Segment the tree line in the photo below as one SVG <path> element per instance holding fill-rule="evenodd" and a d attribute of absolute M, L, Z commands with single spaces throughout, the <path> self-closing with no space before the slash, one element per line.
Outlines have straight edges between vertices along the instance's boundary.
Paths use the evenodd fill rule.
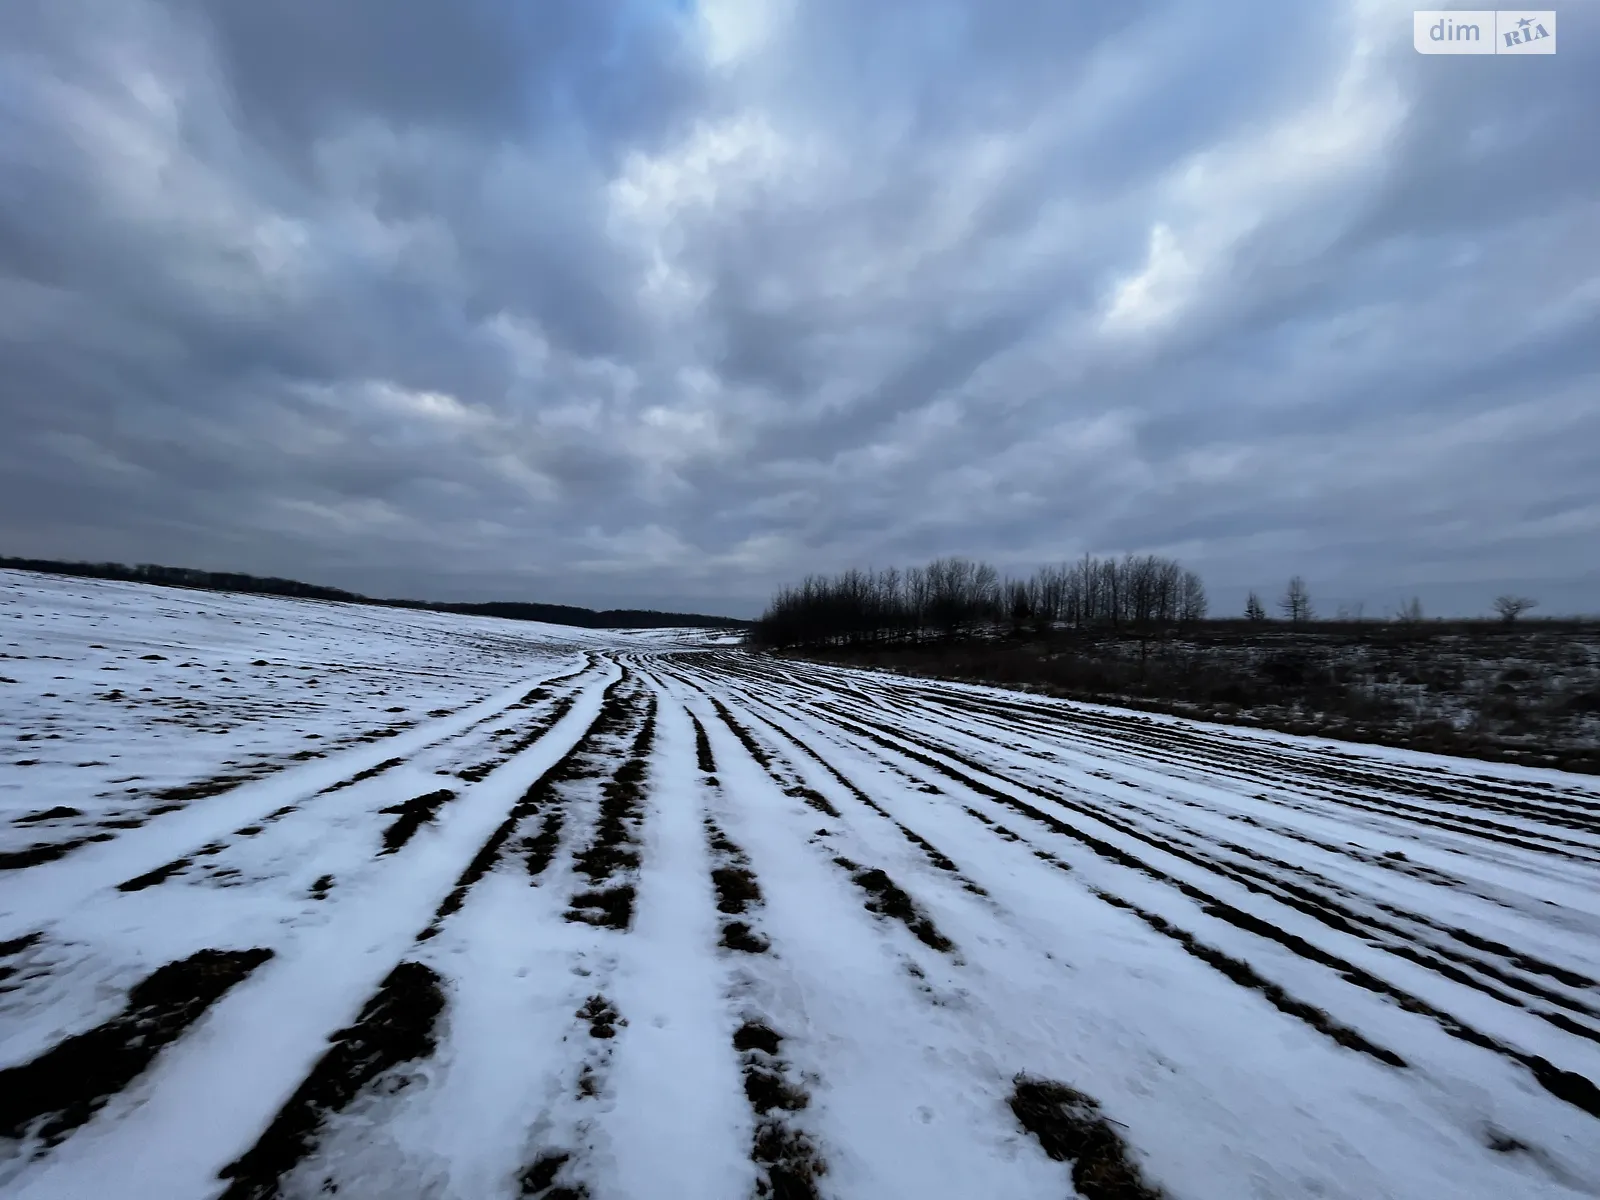
<path fill-rule="evenodd" d="M 629 609 L 596 610 L 575 606 L 529 602 L 434 602 L 398 599 L 376 599 L 348 591 L 276 577 L 264 577 L 234 572 L 216 572 L 155 564 L 87 563 L 0 556 L 0 568 L 219 591 L 259 594 L 512 619 L 590 628 L 652 628 L 693 627 L 744 628 L 749 622 L 733 618 Z"/>
<path fill-rule="evenodd" d="M 1014 632 L 1041 632 L 1062 625 L 1077 629 L 1096 627 L 1142 630 L 1201 621 L 1207 614 L 1206 590 L 1198 574 L 1163 556 L 1130 554 L 1119 560 L 1088 555 L 1076 562 L 1045 566 L 1026 578 L 1003 577 L 992 565 L 960 557 L 941 558 L 919 568 L 868 570 L 853 568 L 834 575 L 815 575 L 779 591 L 750 631 L 752 643 L 775 648 L 812 645 L 851 645 L 967 636 L 981 629 L 1008 627 Z"/>
<path fill-rule="evenodd" d="M 1317 620 L 1317 614 L 1304 578 L 1298 575 L 1292 577 L 1278 602 L 1278 608 L 1285 620 L 1297 624 Z M 1504 624 L 1513 625 L 1521 615 L 1539 606 L 1538 599 L 1512 594 L 1502 594 L 1494 599 L 1491 607 Z M 1393 619 L 1400 624 L 1419 624 L 1425 619 L 1421 599 L 1414 596 L 1396 611 Z M 1249 621 L 1262 622 L 1270 619 L 1259 594 L 1252 589 L 1247 598 L 1244 615 Z M 1353 605 L 1341 605 L 1335 620 L 1362 622 L 1365 605 L 1359 602 Z"/>

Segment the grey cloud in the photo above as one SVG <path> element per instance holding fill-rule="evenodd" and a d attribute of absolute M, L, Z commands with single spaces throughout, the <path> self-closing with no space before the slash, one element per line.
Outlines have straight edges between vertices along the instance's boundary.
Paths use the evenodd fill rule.
<path fill-rule="evenodd" d="M 1365 5 L 956 3 L 796 4 L 717 62 L 694 6 L 629 0 L 434 5 L 26 0 L 0 9 L 0 450 L 0 553 L 112 557 L 296 574 L 375 592 L 754 611 L 774 584 L 811 571 L 967 552 L 1019 567 L 1083 552 L 1173 551 L 1206 574 L 1219 598 L 1299 571 L 1350 597 L 1426 585 L 1459 604 L 1500 580 L 1531 580 L 1600 608 L 1592 568 L 1600 439 L 1593 408 L 1600 312 L 1600 145 L 1575 133 L 1599 103 L 1600 17 L 1566 10 L 1554 59 L 1424 58 L 1409 50 L 1410 9 Z"/>

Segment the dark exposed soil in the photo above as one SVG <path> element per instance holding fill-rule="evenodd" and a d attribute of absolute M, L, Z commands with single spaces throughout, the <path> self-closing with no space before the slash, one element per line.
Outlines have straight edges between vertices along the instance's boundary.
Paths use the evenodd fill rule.
<path fill-rule="evenodd" d="M 1050 1159 L 1071 1163 L 1073 1188 L 1086 1200 L 1165 1200 L 1166 1193 L 1144 1180 L 1138 1167 L 1130 1158 L 1128 1147 L 1094 1099 L 1066 1085 L 1048 1080 L 1018 1076 L 1009 1103 L 1020 1124 L 1036 1137 Z"/>
<path fill-rule="evenodd" d="M 535 1195 L 550 1187 L 561 1168 L 571 1157 L 566 1153 L 549 1153 L 541 1156 L 532 1164 L 524 1170 L 521 1177 L 522 1195 L 526 1196 Z"/>
<path fill-rule="evenodd" d="M 126 817 L 109 819 L 98 822 L 98 828 L 106 829 L 125 830 L 140 828 L 147 823 L 148 818 L 147 814 L 134 817 Z"/>
<path fill-rule="evenodd" d="M 758 1170 L 756 1196 L 781 1200 L 818 1200 L 817 1180 L 826 1173 L 826 1164 L 810 1137 L 790 1124 L 788 1115 L 808 1108 L 809 1096 L 795 1079 L 793 1070 L 780 1056 L 782 1036 L 761 1020 L 748 1019 L 735 1031 L 732 1041 L 742 1060 L 745 1093 L 755 1118 L 751 1156 Z"/>
<path fill-rule="evenodd" d="M 430 925 L 419 934 L 419 940 L 426 940 L 436 934 L 443 920 L 460 909 L 470 889 L 496 864 L 505 845 L 521 823 L 554 798 L 556 784 L 573 777 L 580 769 L 580 761 L 598 737 L 610 731 L 627 716 L 624 703 L 615 695 L 625 676 L 610 683 L 603 696 L 600 711 L 583 735 L 568 752 L 542 774 L 524 793 L 503 822 L 492 832 L 459 877 L 455 886 L 439 906 Z"/>
<path fill-rule="evenodd" d="M 1324 1011 L 1290 995 L 1283 988 L 1264 979 L 1248 964 L 1200 941 L 1187 931 L 1176 927 L 1158 915 L 1150 913 L 1122 898 L 1097 890 L 1096 895 L 1105 902 L 1134 913 L 1149 926 L 1178 942 L 1193 956 L 1211 965 L 1239 985 L 1259 992 L 1281 1011 L 1296 1017 L 1341 1045 L 1367 1054 L 1392 1067 L 1403 1068 L 1409 1065 L 1401 1056 L 1386 1048 L 1374 1044 L 1357 1031 L 1334 1020 Z"/>
<path fill-rule="evenodd" d="M 133 892 L 140 891 L 159 884 L 192 864 L 192 858 L 180 857 L 150 871 L 127 880 L 118 885 L 118 890 L 125 892 Z"/>
<path fill-rule="evenodd" d="M 280 768 L 268 766 L 249 774 L 227 774 L 164 789 L 153 794 L 157 800 L 185 803 L 216 796 L 253 781 Z"/>
<path fill-rule="evenodd" d="M 564 822 L 564 815 L 559 808 L 551 808 L 542 815 L 540 827 L 536 833 L 523 839 L 522 846 L 528 871 L 531 878 L 538 878 L 549 866 L 559 846 L 560 836 Z"/>
<path fill-rule="evenodd" d="M 568 912 L 564 914 L 567 920 L 618 930 L 627 930 L 631 922 L 636 892 L 633 884 L 623 884 L 611 888 L 580 893 L 571 898 Z"/>
<path fill-rule="evenodd" d="M 404 763 L 404 758 L 391 758 L 361 771 L 348 778 L 337 782 L 323 789 L 319 794 L 327 794 L 339 791 L 379 775 Z"/>
<path fill-rule="evenodd" d="M 380 810 L 386 814 L 396 814 L 398 818 L 384 830 L 382 836 L 384 847 L 382 854 L 392 854 L 404 847 L 424 823 L 433 823 L 439 810 L 456 797 L 456 793 L 448 789 L 441 789 Z"/>
<path fill-rule="evenodd" d="M 479 782 L 491 773 L 530 747 L 559 722 L 570 710 L 578 698 L 575 693 L 562 698 L 545 717 L 534 722 L 513 741 L 508 743 L 495 757 L 459 771 L 457 776 L 467 782 Z"/>
<path fill-rule="evenodd" d="M 149 1067 L 160 1051 L 175 1040 L 225 993 L 273 955 L 269 949 L 225 951 L 208 949 L 160 967 L 131 989 L 124 1011 L 93 1029 L 67 1038 L 30 1062 L 0 1071 L 0 1136 L 14 1138 L 36 1135 L 45 1147 L 52 1146 L 91 1117 Z"/>
<path fill-rule="evenodd" d="M 792 784 L 784 788 L 785 794 L 793 798 L 801 799 L 815 810 L 839 820 L 842 815 L 833 804 L 813 788 L 799 784 Z"/>
<path fill-rule="evenodd" d="M 35 944 L 42 935 L 37 932 L 11 939 L 0 941 L 0 958 L 7 958 L 15 955 Z"/>
<path fill-rule="evenodd" d="M 399 1064 L 429 1057 L 435 1050 L 435 1027 L 446 1003 L 441 978 L 426 965 L 403 961 L 390 972 L 351 1026 L 332 1034 L 327 1050 L 250 1150 L 221 1171 L 219 1178 L 230 1181 L 222 1200 L 277 1200 L 282 1178 L 313 1150 L 326 1116 L 343 1110 L 380 1075 Z"/>
<path fill-rule="evenodd" d="M 1592 1115 L 1600 1117 L 1600 1089 L 1586 1076 L 1556 1067 L 1541 1056 L 1531 1055 L 1479 1031 L 1446 1012 L 1355 965 L 1228 903 L 1224 902 L 1195 885 L 1176 878 L 1120 848 L 1091 835 L 932 757 L 856 725 L 855 729 L 864 736 L 955 779 L 971 789 L 1007 805 L 1094 850 L 1096 854 L 1165 883 L 1200 903 L 1208 914 L 1277 943 L 1310 960 L 1338 971 L 1346 981 L 1387 997 L 1407 1011 L 1429 1016 L 1448 1035 L 1500 1054 L 1525 1066 L 1548 1092 Z M 1369 1043 L 1353 1030 L 1335 1034 L 1322 1027 L 1327 1015 L 1297 1000 L 1287 1009 L 1268 991 L 1262 990 L 1269 1000 L 1345 1044 L 1388 1061 L 1400 1056 Z M 1100 810 L 1089 814 L 1115 829 L 1210 870 L 1212 865 L 1187 850 L 1124 825 Z M 1215 965 L 1244 983 L 1244 971 L 1255 977 L 1249 966 L 1206 947 L 1210 954 L 1219 956 Z M 1019 781 L 1008 780 L 1013 786 L 1080 812 L 1081 806 Z M 983 769 L 956 752 L 942 747 L 939 753 L 976 769 Z M 1192 950 L 1192 935 L 1177 931 L 1171 935 Z M 901 741 L 926 745 L 902 733 Z M 1168 931 L 1146 920 L 1163 933 Z"/>
<path fill-rule="evenodd" d="M 605 996 L 598 994 L 589 997 L 584 1006 L 577 1011 L 575 1015 L 589 1024 L 591 1036 L 598 1039 L 609 1039 L 614 1037 L 618 1026 L 626 1027 L 627 1023 L 625 1019 L 621 1018 L 614 1006 Z"/>
<path fill-rule="evenodd" d="M 773 1110 L 798 1111 L 808 1106 L 809 1098 L 805 1093 L 785 1080 L 781 1071 L 761 1061 L 758 1056 L 748 1056 L 744 1072 L 744 1088 L 747 1099 L 755 1113 L 763 1115 Z"/>
<path fill-rule="evenodd" d="M 1600 988 L 1600 983 L 1587 976 L 1564 967 L 1546 962 L 1534 956 L 1459 928 L 1450 927 L 1444 930 L 1452 937 L 1465 944 L 1484 951 L 1502 956 L 1514 966 L 1522 970 L 1556 979 L 1570 987 L 1584 989 Z"/>
<path fill-rule="evenodd" d="M 20 825 L 37 823 L 51 820 L 75 817 L 82 815 L 81 811 L 67 806 L 56 806 L 50 809 L 36 812 L 15 818 L 14 823 Z"/>
<path fill-rule="evenodd" d="M 709 739 L 705 729 L 697 717 L 690 713 L 690 717 L 695 731 L 697 762 L 698 768 L 707 775 L 716 775 L 716 765 Z"/>
<path fill-rule="evenodd" d="M 737 721 L 723 703 L 715 697 L 710 697 L 713 706 L 724 723 L 735 735 L 753 759 L 765 769 L 770 769 L 771 765 L 770 755 L 754 738 L 747 729 Z"/>
<path fill-rule="evenodd" d="M 745 858 L 742 850 L 734 843 L 727 836 L 714 820 L 708 817 L 704 820 L 708 834 L 708 838 L 713 849 L 718 855 L 730 856 L 744 862 Z"/>
<path fill-rule="evenodd" d="M 818 1179 L 826 1173 L 826 1164 L 808 1136 L 777 1121 L 765 1120 L 757 1123 L 752 1148 L 752 1158 L 764 1176 L 757 1179 L 756 1196 L 774 1200 L 819 1200 Z"/>
<path fill-rule="evenodd" d="M 433 937 L 444 919 L 460 909 L 472 887 L 497 863 L 507 841 L 520 825 L 554 797 L 557 784 L 579 773 L 581 758 L 598 737 L 626 718 L 624 703 L 615 695 L 625 675 L 608 684 L 600 702 L 600 710 L 576 744 L 531 783 L 506 817 L 478 849 L 450 892 L 434 912 L 434 919 L 418 937 L 421 942 Z"/>
<path fill-rule="evenodd" d="M 748 904 L 762 902 L 762 895 L 754 873 L 745 866 L 726 866 L 714 868 L 712 872 L 712 881 L 718 897 L 718 911 L 728 914 L 743 914 Z"/>
<path fill-rule="evenodd" d="M 87 844 L 111 840 L 115 835 L 107 832 L 55 843 L 43 843 L 18 851 L 0 852 L 0 870 L 18 870 L 58 860 Z"/>
<path fill-rule="evenodd" d="M 963 875 L 956 863 L 929 841 L 903 824 L 895 821 L 897 828 L 908 841 L 922 850 L 932 864 L 939 869 L 960 879 L 965 889 L 973 894 L 984 896 L 988 894 L 985 889 Z"/>
<path fill-rule="evenodd" d="M 966 890 L 976 895 L 987 895 L 985 890 L 962 873 L 955 862 L 925 838 L 891 816 L 887 810 L 804 741 L 788 734 L 789 741 L 811 760 L 823 768 L 858 801 L 894 825 L 903 836 L 922 851 L 933 865 L 957 878 Z M 837 818 L 841 816 L 833 806 L 811 788 L 791 788 L 786 790 L 787 794 L 805 799 L 815 808 Z M 924 784 L 919 790 L 939 795 L 939 789 Z"/>
<path fill-rule="evenodd" d="M 1020 836 L 1010 829 L 1000 824 L 991 817 L 972 807 L 965 807 L 964 811 L 982 823 L 988 826 L 999 836 L 1008 841 L 1017 842 L 1021 840 Z"/>
<path fill-rule="evenodd" d="M 758 1021 L 746 1020 L 733 1035 L 733 1045 L 738 1051 L 759 1050 L 769 1055 L 777 1055 L 781 1045 L 781 1036 L 771 1029 Z"/>
<path fill-rule="evenodd" d="M 575 857 L 575 868 L 594 884 L 611 883 L 609 887 L 595 887 L 572 898 L 566 919 L 624 931 L 631 925 L 636 888 L 628 879 L 640 863 L 636 832 L 643 816 L 644 782 L 647 771 L 647 759 L 654 739 L 655 701 L 653 697 L 627 758 L 602 785 L 599 816 L 591 843 Z"/>
<path fill-rule="evenodd" d="M 731 921 L 724 924 L 718 944 L 724 948 L 750 954 L 762 954 L 770 950 L 770 942 L 763 936 L 755 932 L 748 923 L 740 921 Z"/>
<path fill-rule="evenodd" d="M 0 942 L 0 986 L 0 993 L 13 990 L 15 985 L 6 985 L 5 981 L 17 973 L 17 967 L 4 961 L 20 954 L 38 942 L 43 934 L 36 932 Z"/>
<path fill-rule="evenodd" d="M 891 742 L 863 728 L 860 733 L 943 773 L 975 791 L 1013 807 L 1054 830 L 1082 842 L 1106 858 L 1173 885 L 1204 904 L 1209 913 L 1264 934 L 1317 961 L 1341 970 L 1347 979 L 1365 986 L 1370 979 L 1376 990 L 1385 990 L 1385 985 L 1341 959 L 1333 959 L 1297 937 L 1286 934 L 1188 884 L 1179 881 L 1121 849 L 1081 831 L 926 754 Z M 1332 1020 L 1325 1012 L 1287 994 L 1282 988 L 1261 978 L 1248 964 L 1201 943 L 1192 935 L 1110 893 L 1099 892 L 1100 899 L 1135 912 L 1151 927 L 1175 939 L 1192 954 L 1220 970 L 1236 983 L 1260 992 L 1280 1010 L 1297 1017 L 1339 1043 L 1368 1054 L 1392 1066 L 1405 1067 L 1404 1058 L 1370 1042 L 1357 1031 Z"/>
<path fill-rule="evenodd" d="M 644 797 L 643 782 L 647 771 L 646 760 L 654 735 L 654 702 L 635 740 L 629 757 L 602 786 L 600 812 L 593 842 L 575 858 L 575 868 L 595 883 L 638 867 L 635 830 L 641 817 Z"/>
<path fill-rule="evenodd" d="M 947 953 L 954 949 L 954 944 L 940 932 L 930 918 L 919 910 L 912 899 L 880 868 L 865 869 L 844 856 L 836 856 L 834 862 L 852 873 L 852 881 L 869 895 L 865 907 L 871 912 L 899 920 L 921 941 L 932 948 Z"/>
<path fill-rule="evenodd" d="M 580 1183 L 557 1184 L 556 1180 L 571 1158 L 570 1154 L 565 1152 L 549 1152 L 539 1156 L 532 1164 L 523 1171 L 519 1179 L 519 1196 L 536 1200 L 588 1200 L 589 1194 L 587 1188 Z"/>
<path fill-rule="evenodd" d="M 1496 1152 L 1505 1154 L 1527 1152 L 1530 1148 L 1527 1143 L 1513 1136 L 1497 1130 L 1489 1130 L 1485 1142 L 1488 1148 Z"/>
<path fill-rule="evenodd" d="M 411 727 L 415 722 L 399 722 L 394 725 L 368 731 L 352 739 L 353 743 L 359 744 L 370 743 L 398 736 L 402 732 Z"/>
<path fill-rule="evenodd" d="M 711 874 L 719 912 L 730 915 L 745 915 L 753 908 L 759 908 L 763 902 L 763 896 L 746 853 L 729 838 L 713 819 L 706 817 L 705 822 L 714 865 Z M 725 948 L 751 954 L 766 953 L 770 948 L 770 942 L 746 921 L 728 921 L 723 924 L 719 944 Z"/>

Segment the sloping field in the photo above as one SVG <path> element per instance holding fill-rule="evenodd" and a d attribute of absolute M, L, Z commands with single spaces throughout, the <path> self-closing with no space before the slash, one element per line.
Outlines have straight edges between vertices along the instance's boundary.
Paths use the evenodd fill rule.
<path fill-rule="evenodd" d="M 0 1191 L 9 1197 L 588 1198 L 969 1198 L 1566 1197 L 1600 1195 L 1600 792 L 1591 778 L 1278 736 L 966 687 L 788 665 L 667 633 L 636 635 L 7 575 L 0 582 L 0 1151 Z"/>

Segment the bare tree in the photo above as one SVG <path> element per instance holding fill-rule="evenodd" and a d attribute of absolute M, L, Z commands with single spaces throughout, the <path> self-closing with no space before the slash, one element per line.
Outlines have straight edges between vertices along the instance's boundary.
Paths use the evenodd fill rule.
<path fill-rule="evenodd" d="M 1008 621 L 1014 633 L 1048 634 L 1058 620 L 1079 628 L 1105 623 L 1137 630 L 1146 641 L 1168 624 L 1203 620 L 1206 610 L 1205 586 L 1197 574 L 1183 570 L 1175 561 L 1149 556 L 1121 561 L 1088 556 L 1079 564 L 1044 567 L 1029 579 L 1002 579 L 992 565 L 956 557 L 941 558 L 921 568 L 872 570 L 851 567 L 833 576 L 809 575 L 797 585 L 781 587 L 752 632 L 753 643 L 766 646 L 855 646 L 921 639 L 928 633 L 949 639 L 977 634 Z"/>
<path fill-rule="evenodd" d="M 1161 616 L 1164 621 L 1184 620 L 1184 602 L 1189 586 L 1185 579 L 1186 572 L 1177 561 L 1170 559 L 1160 559 L 1158 595 L 1161 603 Z M 1199 577 L 1195 574 L 1195 581 L 1199 583 Z"/>
<path fill-rule="evenodd" d="M 1065 615 L 1070 569 L 1057 566 L 1045 566 L 1034 576 L 1032 599 L 1036 632 L 1043 633 L 1048 632 L 1056 621 L 1062 619 Z"/>
<path fill-rule="evenodd" d="M 1288 620 L 1297 623 L 1314 620 L 1314 613 L 1308 589 L 1303 577 L 1297 575 L 1292 577 L 1279 604 L 1280 609 Z"/>
<path fill-rule="evenodd" d="M 1246 619 L 1253 621 L 1266 621 L 1268 617 L 1264 606 L 1258 594 L 1252 590 L 1248 597 L 1245 612 Z"/>
<path fill-rule="evenodd" d="M 970 623 L 975 625 L 988 621 L 999 619 L 1001 607 L 1001 590 L 1000 577 L 995 567 L 985 562 L 974 563 L 971 571 L 967 601 Z"/>
<path fill-rule="evenodd" d="M 1179 584 L 1178 619 L 1187 624 L 1201 621 L 1205 618 L 1208 608 L 1208 600 L 1203 581 L 1196 572 L 1184 570 L 1181 575 Z"/>
<path fill-rule="evenodd" d="M 1098 598 L 1101 615 L 1108 617 L 1113 627 L 1120 627 L 1125 613 L 1126 595 L 1126 573 L 1121 570 L 1114 559 L 1108 558 L 1098 566 L 1099 584 Z"/>
<path fill-rule="evenodd" d="M 1424 618 L 1423 608 L 1419 597 L 1413 596 L 1406 604 L 1402 606 L 1397 615 L 1397 621 L 1408 624 L 1417 624 L 1422 622 Z"/>
<path fill-rule="evenodd" d="M 1098 559 L 1087 553 L 1077 566 L 1077 591 L 1079 603 L 1078 627 L 1092 626 L 1104 615 L 1104 604 L 1102 598 L 1102 576 Z"/>
<path fill-rule="evenodd" d="M 1005 606 L 1009 615 L 1013 635 L 1020 636 L 1024 633 L 1030 624 L 1034 614 L 1034 590 L 1027 580 L 1007 578 L 1002 586 Z"/>
<path fill-rule="evenodd" d="M 873 582 L 874 590 L 871 630 L 873 638 L 894 640 L 904 635 L 906 622 L 901 571 L 891 566 L 878 572 Z"/>
<path fill-rule="evenodd" d="M 1126 555 L 1121 566 L 1127 619 L 1130 624 L 1147 627 L 1158 615 L 1159 564 L 1154 555 L 1140 557 L 1130 554 Z"/>
<path fill-rule="evenodd" d="M 1535 599 L 1507 594 L 1496 598 L 1493 603 L 1494 609 L 1506 624 L 1511 624 L 1525 612 L 1537 606 L 1539 602 Z"/>
<path fill-rule="evenodd" d="M 920 566 L 908 569 L 904 574 L 903 593 L 906 610 L 906 621 L 913 641 L 920 641 L 927 623 L 930 599 L 930 585 L 926 569 Z"/>

